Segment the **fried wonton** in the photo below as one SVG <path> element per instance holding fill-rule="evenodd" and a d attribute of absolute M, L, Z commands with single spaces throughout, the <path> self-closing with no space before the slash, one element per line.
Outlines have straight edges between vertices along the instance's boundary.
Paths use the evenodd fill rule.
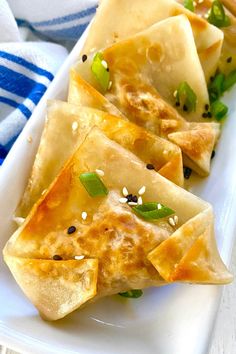
<path fill-rule="evenodd" d="M 134 1 L 130 0 L 103 0 L 98 9 L 94 20 L 92 24 L 82 52 L 87 54 L 104 48 L 116 42 L 133 35 L 166 18 L 183 14 L 187 16 L 191 24 L 199 57 L 207 80 L 215 73 L 220 56 L 223 38 L 222 32 L 216 27 L 211 25 L 203 18 L 201 18 L 194 13 L 188 10 L 173 0 L 138 0 Z M 166 35 L 166 41 L 168 42 L 172 34 Z"/>
<path fill-rule="evenodd" d="M 33 167 L 31 176 L 27 187 L 20 205 L 16 214 L 25 217 L 29 212 L 34 203 L 38 200 L 42 193 L 47 188 L 57 175 L 65 162 L 82 142 L 92 127 L 97 126 L 110 138 L 132 152 L 147 164 L 152 164 L 159 173 L 180 186 L 183 186 L 183 167 L 181 150 L 174 144 L 153 134 L 130 122 L 99 110 L 71 105 L 67 103 L 58 101 L 49 101 L 48 105 L 47 120 L 38 151 Z"/>
<path fill-rule="evenodd" d="M 210 173 L 210 164 L 212 152 L 220 134 L 220 125 L 216 123 L 194 123 L 188 122 L 169 104 L 164 100 L 159 91 L 174 104 L 175 98 L 173 94 L 180 83 L 186 81 L 193 87 L 198 97 L 199 110 L 201 106 L 201 117 L 206 105 L 208 105 L 208 96 L 205 79 L 195 50 L 191 30 L 188 33 L 189 23 L 185 16 L 178 16 L 164 21 L 129 39 L 122 41 L 103 51 L 103 55 L 108 64 L 112 84 L 111 88 L 105 95 L 129 120 L 160 136 L 170 140 L 179 146 L 184 154 L 185 163 L 203 177 Z M 76 69 L 81 76 L 97 89 L 101 89 L 91 71 L 93 55 L 84 63 L 77 63 Z M 79 103 L 81 94 L 76 95 L 75 90 L 83 92 L 83 87 L 80 83 L 79 76 L 72 76 L 71 81 L 78 80 L 69 93 L 69 99 Z M 176 33 L 166 41 L 162 35 L 167 32 Z M 192 56 L 190 52 L 191 45 L 186 44 L 189 38 L 193 49 Z M 196 68 L 193 75 L 192 67 Z M 94 91 L 90 91 L 92 96 Z"/>
<path fill-rule="evenodd" d="M 197 96 L 196 106 L 194 111 L 186 111 L 180 106 L 181 113 L 188 121 L 203 121 L 202 115 L 205 110 L 205 105 L 209 103 L 208 91 L 206 82 L 200 61 L 197 53 L 193 35 L 189 20 L 185 15 L 182 15 L 174 17 L 168 18 L 129 38 L 121 41 L 103 50 L 102 51 L 104 58 L 107 62 L 109 67 L 112 85 L 111 90 L 113 94 L 115 89 L 117 98 L 112 98 L 112 103 L 119 107 L 115 102 L 120 100 L 123 93 L 117 91 L 117 85 L 128 86 L 133 78 L 139 86 L 143 84 L 155 88 L 166 101 L 174 107 L 176 100 L 174 94 L 181 83 L 187 82 Z M 95 88 L 101 90 L 100 85 L 93 76 L 87 59 L 86 62 L 80 62 L 79 66 L 82 72 L 81 76 L 87 81 L 92 77 Z"/>
<path fill-rule="evenodd" d="M 55 320 L 63 317 L 89 300 L 129 290 L 155 286 L 178 280 L 183 282 L 221 284 L 230 282 L 233 278 L 222 262 L 216 247 L 214 238 L 212 209 L 210 205 L 172 183 L 154 171 L 146 168 L 145 164 L 129 151 L 107 137 L 97 128 L 93 128 L 77 151 L 69 160 L 48 190 L 35 205 L 24 223 L 14 234 L 4 248 L 4 258 L 21 288 L 39 310 L 43 317 L 49 320 Z M 167 217 L 151 221 L 144 220 L 134 213 L 133 206 L 121 203 L 122 192 L 124 185 L 133 196 L 138 194 L 140 187 L 145 186 L 147 191 L 142 195 L 143 202 L 154 202 L 172 209 L 177 217 L 176 223 L 170 222 Z M 93 172 L 99 169 L 103 171 L 102 181 L 108 190 L 108 194 L 98 197 L 91 197 L 80 181 L 80 174 L 88 172 Z M 73 232 L 68 230 L 73 226 Z"/>

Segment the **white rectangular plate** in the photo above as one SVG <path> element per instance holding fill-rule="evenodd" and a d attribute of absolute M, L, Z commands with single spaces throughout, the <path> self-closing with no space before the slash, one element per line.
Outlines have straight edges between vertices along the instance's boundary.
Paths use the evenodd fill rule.
<path fill-rule="evenodd" d="M 55 323 L 44 322 L 38 315 L 36 310 L 21 292 L 3 261 L 1 251 L 0 258 L 0 342 L 17 350 L 26 353 L 40 354 L 44 353 L 117 354 L 207 354 L 212 331 L 218 308 L 222 288 L 217 286 L 173 285 L 160 288 L 145 290 L 143 298 L 135 300 L 125 300 L 118 297 L 106 298 L 73 313 L 66 318 Z M 45 117 L 47 99 L 66 99 L 70 66 L 77 60 L 86 32 L 73 50 L 37 107 L 28 123 L 12 149 L 0 171 L 0 251 L 15 228 L 12 218 L 15 209 L 23 193 L 30 171 L 38 145 Z M 235 137 L 236 127 L 236 100 L 232 98 L 236 93 L 236 89 L 226 95 L 225 102 L 230 106 L 230 113 L 223 129 L 222 135 L 213 164 L 211 177 L 193 182 L 192 192 L 213 204 L 216 218 L 216 235 L 221 255 L 226 263 L 229 263 L 234 239 L 236 200 L 236 141 Z M 30 144 L 27 139 L 31 136 L 33 140 Z"/>

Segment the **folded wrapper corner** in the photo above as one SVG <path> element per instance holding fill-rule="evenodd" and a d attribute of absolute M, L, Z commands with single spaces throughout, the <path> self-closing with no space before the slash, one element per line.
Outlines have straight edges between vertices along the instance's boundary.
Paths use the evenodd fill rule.
<path fill-rule="evenodd" d="M 8 255 L 6 251 L 5 260 L 15 279 L 25 294 L 37 308 L 41 316 L 46 320 L 57 320 L 64 317 L 68 314 L 75 310 L 96 295 L 97 291 L 98 259 L 74 260 L 57 261 L 55 260 L 22 258 L 20 257 Z"/>
<path fill-rule="evenodd" d="M 45 127 L 36 157 L 34 163 L 30 179 L 22 200 L 16 214 L 22 217 L 26 217 L 33 205 L 48 187 L 57 175 L 65 162 L 75 151 L 82 142 L 93 126 L 99 127 L 107 136 L 135 154 L 147 164 L 151 163 L 160 174 L 178 185 L 183 186 L 183 166 L 181 150 L 174 144 L 153 134 L 134 124 L 126 120 L 102 111 L 84 107 L 80 107 L 63 102 L 57 101 L 48 101 L 47 119 Z M 81 94 L 89 96 L 85 91 L 81 91 Z M 91 100 L 94 96 L 91 95 Z M 99 93 L 96 93 L 102 97 Z"/>
<path fill-rule="evenodd" d="M 65 165 L 47 191 L 34 206 L 24 223 L 13 235 L 4 248 L 4 258 L 21 288 L 38 309 L 43 317 L 50 320 L 60 319 L 89 300 L 129 290 L 161 285 L 174 281 L 181 281 L 195 283 L 225 284 L 231 281 L 232 277 L 222 262 L 215 246 L 212 209 L 209 204 L 172 183 L 153 170 L 148 170 L 143 162 L 133 154 L 105 136 L 96 126 L 89 133 L 84 141 Z M 147 222 L 136 215 L 130 206 L 119 202 L 123 187 L 127 188 L 130 193 L 135 194 L 144 184 L 147 190 L 143 196 L 143 202 L 156 202 L 167 206 L 174 210 L 179 219 L 179 225 L 174 227 L 169 224 L 168 217 L 152 222 Z M 79 180 L 80 173 L 95 171 L 97 169 L 104 171 L 103 182 L 109 191 L 107 197 L 91 198 Z M 68 236 L 67 230 L 73 224 L 77 230 Z M 53 260 L 53 255 L 59 255 L 64 259 L 57 261 Z M 87 211 L 87 219 L 83 220 L 81 216 L 83 211 Z M 83 260 L 75 260 L 75 256 L 83 256 Z"/>

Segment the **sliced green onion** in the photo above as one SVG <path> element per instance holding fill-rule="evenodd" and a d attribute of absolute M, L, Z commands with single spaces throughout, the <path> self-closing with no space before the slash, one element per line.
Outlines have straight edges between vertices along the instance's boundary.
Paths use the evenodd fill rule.
<path fill-rule="evenodd" d="M 236 70 L 233 70 L 233 71 L 228 74 L 230 75 L 227 75 L 223 83 L 223 91 L 227 91 L 228 90 L 235 84 L 236 84 Z"/>
<path fill-rule="evenodd" d="M 187 82 L 182 82 L 179 86 L 177 90 L 176 98 L 178 103 L 182 105 L 185 109 L 185 110 L 189 112 L 197 110 L 196 109 L 197 96 L 196 95 L 192 89 L 188 84 Z"/>
<path fill-rule="evenodd" d="M 99 84 L 105 92 L 108 89 L 110 80 L 110 74 L 106 67 L 103 65 L 104 59 L 102 53 L 99 52 L 94 56 L 91 68 L 92 72 L 94 75 Z"/>
<path fill-rule="evenodd" d="M 88 193 L 91 197 L 104 196 L 108 194 L 108 191 L 106 187 L 101 180 L 97 174 L 92 172 L 86 172 L 88 173 L 84 173 L 79 176 L 81 182 L 85 188 Z"/>
<path fill-rule="evenodd" d="M 194 12 L 195 8 L 194 5 L 194 1 L 192 0 L 184 0 L 184 7 L 193 12 Z"/>
<path fill-rule="evenodd" d="M 217 73 L 213 80 L 209 85 L 208 89 L 210 101 L 213 102 L 217 100 L 222 95 L 223 91 L 223 85 L 225 78 L 224 74 L 220 73 L 218 75 Z"/>
<path fill-rule="evenodd" d="M 214 25 L 219 28 L 224 27 L 230 26 L 230 21 L 229 17 L 225 14 L 225 11 L 223 6 L 219 0 L 214 0 L 216 1 L 213 1 L 212 5 L 208 18 L 208 22 Z"/>
<path fill-rule="evenodd" d="M 148 203 L 144 203 L 144 204 L 133 207 L 133 211 L 138 215 L 142 217 L 147 220 L 156 220 L 174 214 L 175 212 L 171 209 L 159 203 L 150 202 Z"/>
<path fill-rule="evenodd" d="M 228 107 L 222 102 L 218 100 L 214 102 L 213 102 L 211 106 L 211 110 L 212 114 L 215 118 L 216 120 L 220 121 L 225 117 L 228 112 Z"/>
<path fill-rule="evenodd" d="M 138 289 L 133 289 L 135 290 L 130 290 L 126 292 L 122 293 L 119 293 L 119 295 L 127 298 L 138 298 L 142 296 L 143 295 L 143 291 Z"/>

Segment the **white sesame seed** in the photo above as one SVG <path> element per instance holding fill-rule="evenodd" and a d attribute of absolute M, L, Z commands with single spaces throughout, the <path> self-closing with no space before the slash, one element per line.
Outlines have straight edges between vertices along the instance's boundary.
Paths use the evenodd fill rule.
<path fill-rule="evenodd" d="M 105 174 L 103 170 L 97 169 L 95 171 L 99 176 L 103 177 Z"/>
<path fill-rule="evenodd" d="M 193 1 L 193 5 L 196 6 L 197 5 L 196 1 Z"/>
<path fill-rule="evenodd" d="M 199 5 L 200 4 L 204 2 L 204 0 L 198 0 Z"/>
<path fill-rule="evenodd" d="M 173 94 L 173 95 L 176 99 L 177 95 L 177 90 L 175 90 Z"/>
<path fill-rule="evenodd" d="M 79 255 L 81 256 L 75 256 L 74 259 L 76 260 L 80 260 L 84 259 L 85 256 L 83 255 Z"/>
<path fill-rule="evenodd" d="M 82 219 L 85 220 L 87 219 L 87 212 L 83 211 L 81 215 Z"/>
<path fill-rule="evenodd" d="M 170 225 L 173 226 L 175 226 L 175 222 L 173 218 L 169 218 L 169 220 L 168 220 Z"/>
<path fill-rule="evenodd" d="M 106 69 L 108 68 L 108 65 L 106 61 L 104 60 L 101 61 L 102 66 Z"/>
<path fill-rule="evenodd" d="M 30 135 L 27 139 L 27 140 L 30 144 L 32 141 L 32 137 Z"/>
<path fill-rule="evenodd" d="M 142 196 L 138 197 L 138 205 L 142 205 L 143 203 L 142 197 L 140 197 Z"/>
<path fill-rule="evenodd" d="M 78 122 L 74 121 L 72 124 L 72 130 L 75 131 L 78 129 Z"/>
<path fill-rule="evenodd" d="M 159 202 L 157 205 L 157 209 L 159 210 L 162 209 L 162 206 Z"/>
<path fill-rule="evenodd" d="M 26 218 L 18 217 L 14 217 L 13 220 L 18 226 L 20 226 L 24 223 L 25 219 Z"/>
<path fill-rule="evenodd" d="M 121 204 L 126 204 L 128 200 L 127 198 L 120 198 L 119 201 Z"/>
<path fill-rule="evenodd" d="M 128 205 L 133 206 L 137 206 L 139 204 L 135 202 L 128 202 Z"/>
<path fill-rule="evenodd" d="M 110 81 L 108 85 L 108 90 L 110 90 L 112 86 L 112 81 Z"/>
<path fill-rule="evenodd" d="M 146 188 L 144 185 L 143 188 L 142 186 L 138 192 L 139 195 L 143 195 L 145 193 L 146 189 Z"/>
<path fill-rule="evenodd" d="M 45 189 L 44 189 L 41 194 L 42 195 L 44 195 L 45 194 L 47 190 Z"/>
<path fill-rule="evenodd" d="M 177 215 L 174 216 L 174 221 L 177 226 L 179 220 Z"/>
<path fill-rule="evenodd" d="M 129 193 L 126 187 L 123 187 L 122 192 L 124 196 L 124 197 L 128 196 Z"/>

